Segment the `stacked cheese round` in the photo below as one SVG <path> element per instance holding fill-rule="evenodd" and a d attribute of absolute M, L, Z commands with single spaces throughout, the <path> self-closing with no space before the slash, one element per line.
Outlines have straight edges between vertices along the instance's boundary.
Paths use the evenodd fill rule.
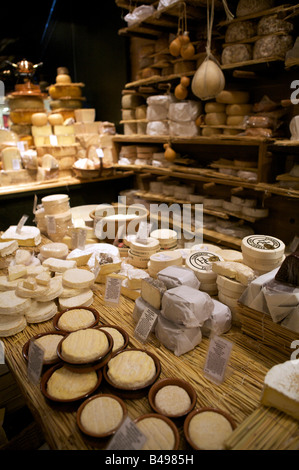
<path fill-rule="evenodd" d="M 52 195 L 46 196 L 42 199 L 42 205 L 44 209 L 44 215 L 46 220 L 47 226 L 47 234 L 52 241 L 57 242 L 61 241 L 64 236 L 67 232 L 68 228 L 72 225 L 72 216 L 69 203 L 69 196 L 64 194 L 56 194 Z"/>
<path fill-rule="evenodd" d="M 88 307 L 92 304 L 93 300 L 93 293 L 92 286 L 95 281 L 95 275 L 90 271 L 86 269 L 80 268 L 71 268 L 62 273 L 61 279 L 62 285 L 62 291 L 59 297 L 59 303 L 60 309 L 70 309 L 76 307 Z M 66 295 L 65 291 L 69 291 L 71 293 Z"/>
<path fill-rule="evenodd" d="M 176 231 L 169 229 L 158 229 L 151 232 L 150 236 L 155 239 L 158 240 L 161 248 L 161 250 L 172 250 L 177 248 L 177 240 L 178 236 Z"/>
<path fill-rule="evenodd" d="M 237 311 L 238 300 L 246 288 L 247 287 L 234 279 L 231 279 L 225 276 L 218 275 L 216 280 L 218 291 L 218 298 L 220 302 L 226 305 L 230 308 L 232 315 L 232 320 L 234 324 L 238 324 L 239 322 Z"/>
<path fill-rule="evenodd" d="M 172 251 L 174 250 L 165 250 L 155 254 L 151 256 L 148 265 L 148 271 L 151 277 L 157 277 L 158 272 L 164 269 L 169 266 L 176 265 L 181 266 L 183 263 L 183 258 L 181 252 L 178 250 Z"/>
<path fill-rule="evenodd" d="M 215 261 L 224 261 L 220 254 L 216 250 L 215 252 L 209 251 L 194 251 L 189 256 L 186 261 L 186 266 L 193 271 L 200 282 L 200 286 L 199 289 L 211 295 L 217 295 L 218 290 L 216 280 L 217 276 L 212 270 L 212 266 Z"/>
<path fill-rule="evenodd" d="M 158 240 L 152 237 L 148 237 L 145 243 L 140 242 L 135 239 L 131 241 L 130 245 L 130 249 L 128 252 L 129 260 L 132 265 L 137 268 L 146 269 L 151 256 L 156 253 L 160 251 L 160 245 Z"/>
<path fill-rule="evenodd" d="M 242 239 L 241 247 L 244 263 L 245 264 L 261 274 L 272 271 L 274 269 L 280 266 L 284 259 L 285 245 L 281 240 L 271 236 L 255 234 L 257 235 L 250 235 Z"/>

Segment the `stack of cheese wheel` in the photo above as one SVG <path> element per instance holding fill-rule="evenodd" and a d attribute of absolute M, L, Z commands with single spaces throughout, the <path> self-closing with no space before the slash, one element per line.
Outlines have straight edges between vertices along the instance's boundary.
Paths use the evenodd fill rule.
<path fill-rule="evenodd" d="M 169 266 L 176 265 L 180 266 L 183 265 L 183 258 L 181 252 L 178 250 L 164 250 L 152 255 L 148 263 L 148 271 L 151 277 L 156 278 L 159 271 L 164 269 Z"/>
<path fill-rule="evenodd" d="M 193 271 L 200 282 L 199 290 L 203 291 L 211 295 L 217 295 L 218 291 L 216 280 L 217 276 L 212 270 L 213 262 L 218 261 L 224 261 L 220 254 L 216 251 L 193 251 L 186 260 L 186 266 Z"/>
<path fill-rule="evenodd" d="M 282 241 L 272 236 L 254 234 L 256 235 L 250 235 L 242 239 L 241 247 L 244 263 L 245 264 L 261 274 L 267 273 L 280 266 L 284 259 L 285 245 Z"/>
<path fill-rule="evenodd" d="M 62 285 L 63 289 L 59 298 L 59 306 L 61 310 L 68 309 L 76 307 L 88 307 L 92 304 L 93 300 L 93 294 L 92 287 L 95 281 L 95 275 L 90 271 L 86 269 L 82 268 L 71 268 L 62 273 Z"/>
<path fill-rule="evenodd" d="M 236 280 L 222 275 L 218 275 L 216 280 L 218 291 L 218 297 L 219 301 L 223 303 L 229 307 L 231 311 L 232 315 L 232 321 L 235 325 L 239 323 L 236 307 L 237 307 L 238 300 L 246 288 L 243 284 Z"/>
<path fill-rule="evenodd" d="M 176 250 L 178 241 L 177 243 L 178 236 L 176 231 L 169 229 L 158 229 L 151 232 L 150 237 L 154 238 L 155 239 L 159 241 L 161 251 L 164 250 Z"/>
<path fill-rule="evenodd" d="M 50 239 L 54 242 L 58 242 L 62 240 L 68 229 L 72 224 L 72 217 L 69 202 L 69 196 L 64 194 L 54 194 L 42 198 L 42 205 L 44 209 L 44 215 L 46 220 L 47 226 L 47 234 Z"/>
<path fill-rule="evenodd" d="M 160 251 L 160 245 L 158 240 L 149 236 L 144 243 L 139 241 L 135 238 L 130 243 L 130 248 L 128 252 L 129 261 L 133 266 L 137 268 L 146 269 L 151 256 L 156 253 Z"/>
<path fill-rule="evenodd" d="M 229 135 L 237 134 L 242 132 L 242 127 L 245 127 L 244 122 L 246 116 L 252 110 L 252 105 L 249 103 L 250 97 L 249 93 L 246 91 L 234 90 L 224 90 L 218 94 L 216 98 L 216 102 L 220 105 L 225 105 L 224 114 L 222 119 L 227 127 L 224 129 L 223 133 Z"/>
<path fill-rule="evenodd" d="M 74 110 L 82 108 L 82 104 L 84 100 L 84 97 L 82 97 L 82 87 L 85 85 L 82 83 L 73 83 L 69 73 L 68 69 L 64 67 L 59 67 L 57 70 L 56 83 L 49 86 L 49 94 L 51 99 L 50 103 L 50 107 L 52 111 L 58 112 L 62 114 L 65 120 L 70 117 L 75 118 Z"/>

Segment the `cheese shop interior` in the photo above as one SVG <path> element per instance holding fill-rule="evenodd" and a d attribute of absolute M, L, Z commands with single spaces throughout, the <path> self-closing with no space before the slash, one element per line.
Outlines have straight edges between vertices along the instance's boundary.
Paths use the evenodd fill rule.
<path fill-rule="evenodd" d="M 108 425 L 118 429 L 127 413 L 147 436 L 146 446 L 166 446 L 162 450 L 220 449 L 298 450 L 299 398 L 298 394 L 299 276 L 299 4 L 275 0 L 119 0 L 102 2 L 61 0 L 45 0 L 16 6 L 11 2 L 5 6 L 6 19 L 1 27 L 0 99 L 0 450 L 23 449 L 83 450 L 106 449 Z M 28 362 L 38 345 L 45 352 L 38 379 Z M 91 420 L 90 415 L 104 411 L 95 391 L 99 389 L 107 403 L 106 419 Z M 212 438 L 195 426 L 202 420 L 203 426 L 220 423 Z M 148 413 L 154 413 L 160 424 L 147 423 Z M 164 207 L 165 214 L 156 213 L 157 206 Z M 122 237 L 121 227 L 132 229 Z M 2 364 L 2 344 L 6 361 Z M 156 439 L 157 432 L 166 439 Z"/>

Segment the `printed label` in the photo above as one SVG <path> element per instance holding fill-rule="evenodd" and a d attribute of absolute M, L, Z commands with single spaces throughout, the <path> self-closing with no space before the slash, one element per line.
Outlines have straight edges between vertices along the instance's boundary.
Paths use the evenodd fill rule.
<path fill-rule="evenodd" d="M 43 365 L 44 351 L 35 341 L 30 341 L 29 345 L 28 358 L 28 363 L 27 370 L 28 378 L 34 385 L 38 384 L 40 378 Z"/>
<path fill-rule="evenodd" d="M 119 304 L 120 298 L 121 287 L 122 279 L 113 277 L 111 276 L 107 276 L 105 292 L 105 296 L 104 298 L 106 302 L 112 303 Z"/>
<path fill-rule="evenodd" d="M 16 230 L 17 233 L 20 234 L 23 227 L 29 217 L 28 215 L 23 215 L 19 222 L 18 222 Z"/>
<path fill-rule="evenodd" d="M 227 366 L 230 356 L 233 345 L 234 344 L 216 335 L 211 338 L 206 361 L 204 367 L 204 375 L 209 379 L 217 384 L 222 383 L 224 379 Z"/>
<path fill-rule="evenodd" d="M 156 313 L 151 310 L 150 308 L 146 308 L 143 312 L 137 324 L 134 332 L 134 336 L 139 340 L 142 342 L 146 342 L 146 341 L 154 326 L 158 317 Z"/>
<path fill-rule="evenodd" d="M 140 450 L 143 446 L 146 441 L 146 437 L 138 428 L 132 420 L 128 417 L 126 417 L 119 429 L 116 432 L 105 449 L 110 450 Z"/>

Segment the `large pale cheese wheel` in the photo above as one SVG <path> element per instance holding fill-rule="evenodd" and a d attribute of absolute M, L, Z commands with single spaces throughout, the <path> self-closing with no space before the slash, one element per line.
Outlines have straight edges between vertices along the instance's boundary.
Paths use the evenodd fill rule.
<path fill-rule="evenodd" d="M 6 337 L 14 335 L 22 331 L 26 328 L 27 324 L 26 319 L 24 315 L 1 315 L 0 318 L 0 337 Z"/>
<path fill-rule="evenodd" d="M 229 295 L 232 297 L 237 296 L 239 297 L 244 291 L 247 288 L 239 282 L 233 279 L 228 278 L 224 276 L 218 275 L 217 278 L 216 282 L 218 286 L 219 291 L 220 291 L 224 292 L 222 293 L 229 292 L 231 293 L 227 295 Z"/>
<path fill-rule="evenodd" d="M 62 278 L 62 282 L 64 286 L 69 287 L 74 287 L 78 288 L 87 289 L 91 287 L 95 280 L 95 276 L 91 271 L 83 269 L 77 268 L 72 268 L 74 269 L 69 269 L 63 273 Z"/>
<path fill-rule="evenodd" d="M 59 84 L 70 84 L 71 82 L 71 78 L 69 74 L 64 73 L 62 74 L 58 74 L 56 77 L 56 83 Z"/>
<path fill-rule="evenodd" d="M 245 123 L 244 115 L 230 115 L 228 116 L 227 117 L 226 124 L 229 126 L 243 126 Z"/>
<path fill-rule="evenodd" d="M 230 104 L 226 106 L 226 114 L 229 116 L 235 116 L 248 115 L 252 110 L 252 105 L 250 104 Z"/>
<path fill-rule="evenodd" d="M 242 263 L 233 261 L 216 261 L 212 266 L 212 271 L 218 275 L 225 276 L 235 280 L 246 286 L 255 279 L 255 274 L 253 270 L 249 267 Z"/>
<path fill-rule="evenodd" d="M 261 208 L 243 207 L 242 211 L 243 215 L 256 218 L 264 218 L 268 216 L 269 214 L 269 209 L 267 208 Z"/>
<path fill-rule="evenodd" d="M 83 266 L 87 264 L 92 254 L 92 253 L 85 250 L 82 250 L 78 248 L 73 250 L 68 254 L 66 259 L 68 260 L 72 260 L 76 261 L 77 267 Z"/>
<path fill-rule="evenodd" d="M 225 125 L 227 117 L 225 113 L 207 113 L 205 116 L 205 124 L 210 126 Z"/>
<path fill-rule="evenodd" d="M 223 90 L 216 96 L 216 100 L 218 103 L 231 104 L 245 104 L 249 102 L 250 97 L 249 92 L 243 91 L 235 91 Z"/>
<path fill-rule="evenodd" d="M 52 361 L 57 360 L 58 356 L 57 355 L 57 347 L 62 338 L 62 334 L 51 333 L 53 334 L 45 334 L 34 340 L 36 344 L 40 346 L 44 351 L 44 361 Z"/>
<path fill-rule="evenodd" d="M 33 226 L 28 226 L 24 225 L 20 231 L 17 230 L 18 226 L 10 226 L 1 236 L 2 241 L 7 241 L 16 240 L 20 246 L 35 246 L 41 243 L 41 235 L 40 231 L 37 227 Z"/>
<path fill-rule="evenodd" d="M 57 277 L 56 276 L 52 278 L 51 278 L 49 283 L 47 292 L 40 296 L 34 298 L 38 302 L 49 302 L 59 297 L 59 296 L 63 289 L 62 285 L 61 276 Z"/>
<path fill-rule="evenodd" d="M 55 100 L 63 98 L 79 98 L 82 96 L 82 92 L 81 87 L 78 86 L 73 84 L 68 84 L 66 85 L 51 85 L 49 88 L 49 94 L 52 99 Z"/>
<path fill-rule="evenodd" d="M 18 244 L 16 240 L 11 240 L 13 241 L 4 242 L 0 242 L 0 256 L 3 257 L 13 254 L 18 248 Z"/>
<path fill-rule="evenodd" d="M 68 246 L 64 243 L 57 242 L 53 242 L 53 243 L 49 242 L 41 247 L 40 249 L 40 253 L 44 259 L 51 258 L 65 259 L 67 256 L 69 251 Z"/>
<path fill-rule="evenodd" d="M 95 322 L 95 317 L 92 311 L 87 309 L 81 308 L 77 308 L 73 309 L 71 308 L 65 312 L 61 315 L 58 321 L 58 328 L 62 330 L 70 332 L 75 331 L 82 328 L 87 328 L 91 326 Z"/>
<path fill-rule="evenodd" d="M 67 260 L 50 257 L 43 261 L 43 266 L 47 267 L 51 272 L 62 273 L 66 272 L 66 271 L 77 267 L 76 261 L 74 260 Z"/>
<path fill-rule="evenodd" d="M 53 126 L 58 125 L 62 125 L 64 121 L 62 114 L 58 113 L 53 113 L 48 116 L 48 120 L 51 125 Z"/>
<path fill-rule="evenodd" d="M 58 310 L 57 306 L 55 302 L 56 301 L 51 301 L 47 302 L 33 302 L 32 306 L 28 312 L 26 310 L 25 315 L 25 316 L 27 323 L 40 323 L 46 321 L 47 321 L 55 316 Z"/>
<path fill-rule="evenodd" d="M 156 367 L 153 358 L 145 352 L 140 350 L 125 350 L 110 359 L 108 363 L 108 369 L 107 374 L 112 383 L 116 386 L 125 389 L 141 388 L 147 386 L 156 374 Z"/>
<path fill-rule="evenodd" d="M 64 400 L 71 400 L 83 397 L 95 388 L 98 380 L 97 374 L 94 370 L 90 371 L 78 371 L 69 369 L 67 366 L 62 366 L 53 372 L 47 383 L 47 391 L 49 395 L 55 399 Z"/>
<path fill-rule="evenodd" d="M 105 355 L 108 350 L 109 342 L 106 334 L 98 329 L 88 328 L 75 331 L 68 334 L 63 340 L 61 344 L 61 350 L 64 360 L 79 363 L 86 363 L 94 361 Z"/>
<path fill-rule="evenodd" d="M 169 266 L 174 265 L 182 265 L 183 263 L 182 257 L 181 253 L 177 251 L 165 250 L 165 251 L 157 253 L 151 256 L 150 259 L 151 270 L 155 272 L 159 272 L 160 270 L 164 269 Z"/>
<path fill-rule="evenodd" d="M 93 291 L 90 289 L 86 289 L 76 296 L 69 298 L 63 298 L 59 297 L 59 305 L 61 310 L 77 307 L 88 307 L 92 304 L 93 300 Z"/>
<path fill-rule="evenodd" d="M 199 280 L 204 283 L 211 283 L 216 280 L 216 274 L 212 270 L 213 264 L 217 261 L 224 261 L 220 254 L 216 252 L 206 251 L 195 251 L 197 252 L 192 252 L 186 260 L 186 266 L 193 271 Z"/>
<path fill-rule="evenodd" d="M 269 259 L 276 260 L 281 258 L 284 254 L 285 248 L 285 244 L 279 239 L 271 236 L 255 234 L 243 238 L 241 244 L 242 254 L 250 256 L 262 260 Z"/>
<path fill-rule="evenodd" d="M 53 215 L 62 213 L 66 212 L 70 209 L 69 204 L 69 196 L 64 194 L 54 194 L 47 196 L 43 197 L 41 201 L 44 208 L 45 214 L 49 215 Z"/>
<path fill-rule="evenodd" d="M 156 416 L 149 417 L 145 417 L 139 420 L 136 425 L 140 432 L 146 436 L 146 441 L 141 450 L 173 450 L 175 446 L 175 435 L 173 430 L 169 424 L 157 414 Z"/>
<path fill-rule="evenodd" d="M 18 296 L 14 290 L 10 290 L 1 292 L 0 293 L 0 315 L 14 315 L 23 314 L 26 310 L 30 309 L 31 303 L 31 299 Z"/>
<path fill-rule="evenodd" d="M 50 136 L 52 133 L 52 129 L 50 125 L 46 123 L 45 125 L 33 125 L 31 128 L 32 135 L 35 137 L 44 136 Z"/>
<path fill-rule="evenodd" d="M 47 125 L 48 121 L 48 118 L 46 113 L 36 113 L 31 116 L 31 121 L 33 126 L 43 126 Z"/>
<path fill-rule="evenodd" d="M 205 105 L 204 109 L 205 113 L 224 113 L 226 110 L 226 105 L 222 103 L 219 103 L 215 101 L 213 102 L 207 102 Z"/>

